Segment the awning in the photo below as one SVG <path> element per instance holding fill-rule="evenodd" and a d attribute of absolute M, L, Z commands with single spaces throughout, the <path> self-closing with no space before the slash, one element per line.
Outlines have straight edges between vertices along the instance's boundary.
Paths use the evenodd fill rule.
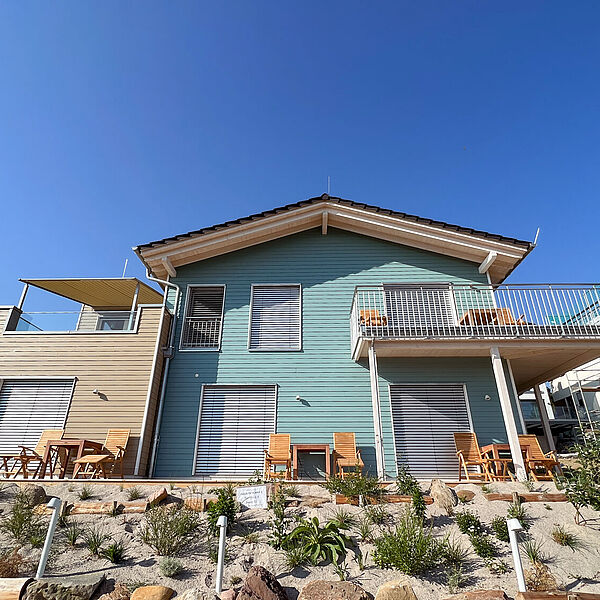
<path fill-rule="evenodd" d="M 89 306 L 96 309 L 124 309 L 129 310 L 133 302 L 136 288 L 139 284 L 137 304 L 161 304 L 163 300 L 162 294 L 136 278 L 70 278 L 68 279 L 20 279 L 22 282 Z"/>

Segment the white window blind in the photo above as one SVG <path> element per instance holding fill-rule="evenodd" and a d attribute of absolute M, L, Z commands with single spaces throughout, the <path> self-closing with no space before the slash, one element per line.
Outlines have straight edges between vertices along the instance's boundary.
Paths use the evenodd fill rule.
<path fill-rule="evenodd" d="M 224 295 L 225 286 L 189 286 L 185 316 L 182 328 L 181 343 L 181 349 L 200 349 L 219 350 L 222 326 Z"/>
<path fill-rule="evenodd" d="M 301 296 L 301 289 L 299 285 L 253 285 L 252 292 L 250 325 L 249 348 L 259 350 L 299 350 L 301 346 L 301 316 L 300 312 Z"/>
<path fill-rule="evenodd" d="M 390 385 L 390 392 L 397 464 L 406 464 L 413 475 L 420 479 L 429 479 L 437 477 L 455 479 L 458 475 L 459 464 L 456 454 L 453 433 L 470 431 L 470 426 L 463 384 L 443 384 L 407 385 Z"/>
<path fill-rule="evenodd" d="M 36 380 L 6 379 L 1 382 L 0 393 L 0 454 L 11 454 L 20 452 L 19 445 L 35 448 L 44 429 L 63 429 L 73 390 L 73 379 L 47 380 Z"/>
<path fill-rule="evenodd" d="M 223 385 L 205 385 L 203 388 L 198 426 L 198 438 L 196 452 L 195 475 L 212 478 L 227 477 L 249 477 L 257 470 L 264 470 L 264 450 L 268 449 L 269 434 L 275 432 L 276 394 L 276 385 L 229 386 Z"/>

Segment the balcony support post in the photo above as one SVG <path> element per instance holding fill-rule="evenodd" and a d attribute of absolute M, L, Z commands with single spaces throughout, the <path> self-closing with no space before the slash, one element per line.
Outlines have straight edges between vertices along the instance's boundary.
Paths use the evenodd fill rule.
<path fill-rule="evenodd" d="M 540 416 L 545 438 L 547 443 L 547 451 L 555 452 L 556 450 L 552 434 L 547 411 L 541 392 L 539 384 L 533 387 L 536 402 Z"/>
<path fill-rule="evenodd" d="M 527 480 L 527 475 L 519 442 L 515 418 L 512 409 L 509 391 L 503 367 L 501 356 L 497 346 L 493 346 L 490 350 L 492 366 L 500 400 L 501 407 L 513 463 L 516 472 L 517 480 L 522 481 Z"/>
<path fill-rule="evenodd" d="M 373 340 L 369 342 L 368 354 L 371 390 L 374 430 L 377 471 L 377 474 L 380 479 L 384 479 L 385 475 L 385 466 L 382 435 L 381 410 L 380 401 L 379 386 L 377 358 Z"/>

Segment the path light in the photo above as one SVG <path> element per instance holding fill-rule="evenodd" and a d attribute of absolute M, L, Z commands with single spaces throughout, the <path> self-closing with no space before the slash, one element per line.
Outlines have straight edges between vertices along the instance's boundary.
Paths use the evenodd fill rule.
<path fill-rule="evenodd" d="M 517 577 L 518 589 L 519 592 L 526 592 L 526 587 L 523 570 L 517 538 L 517 533 L 524 530 L 518 519 L 507 519 L 507 525 L 513 558 L 515 571 Z"/>
<path fill-rule="evenodd" d="M 58 522 L 62 502 L 60 498 L 52 497 L 46 506 L 53 510 L 48 529 L 44 545 L 42 551 L 36 575 L 36 579 L 43 577 L 44 572 L 49 555 L 54 533 Z"/>
<path fill-rule="evenodd" d="M 217 525 L 220 529 L 217 568 L 215 590 L 218 596 L 222 592 L 222 583 L 224 566 L 227 520 L 227 516 L 222 515 L 218 518 Z"/>

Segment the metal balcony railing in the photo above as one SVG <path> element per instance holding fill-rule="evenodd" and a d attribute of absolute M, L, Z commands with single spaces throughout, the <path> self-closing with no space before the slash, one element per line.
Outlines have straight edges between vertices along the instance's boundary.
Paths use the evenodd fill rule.
<path fill-rule="evenodd" d="M 134 329 L 136 321 L 136 311 L 97 311 L 86 310 L 82 311 L 29 312 L 21 313 L 12 331 L 36 333 L 55 332 L 85 332 L 130 331 Z"/>
<path fill-rule="evenodd" d="M 386 284 L 377 286 L 356 286 L 351 312 L 351 329 L 353 348 L 361 337 L 380 339 L 416 339 L 431 338 L 454 339 L 495 339 L 600 338 L 600 284 L 525 284 L 495 285 L 431 284 Z"/>

